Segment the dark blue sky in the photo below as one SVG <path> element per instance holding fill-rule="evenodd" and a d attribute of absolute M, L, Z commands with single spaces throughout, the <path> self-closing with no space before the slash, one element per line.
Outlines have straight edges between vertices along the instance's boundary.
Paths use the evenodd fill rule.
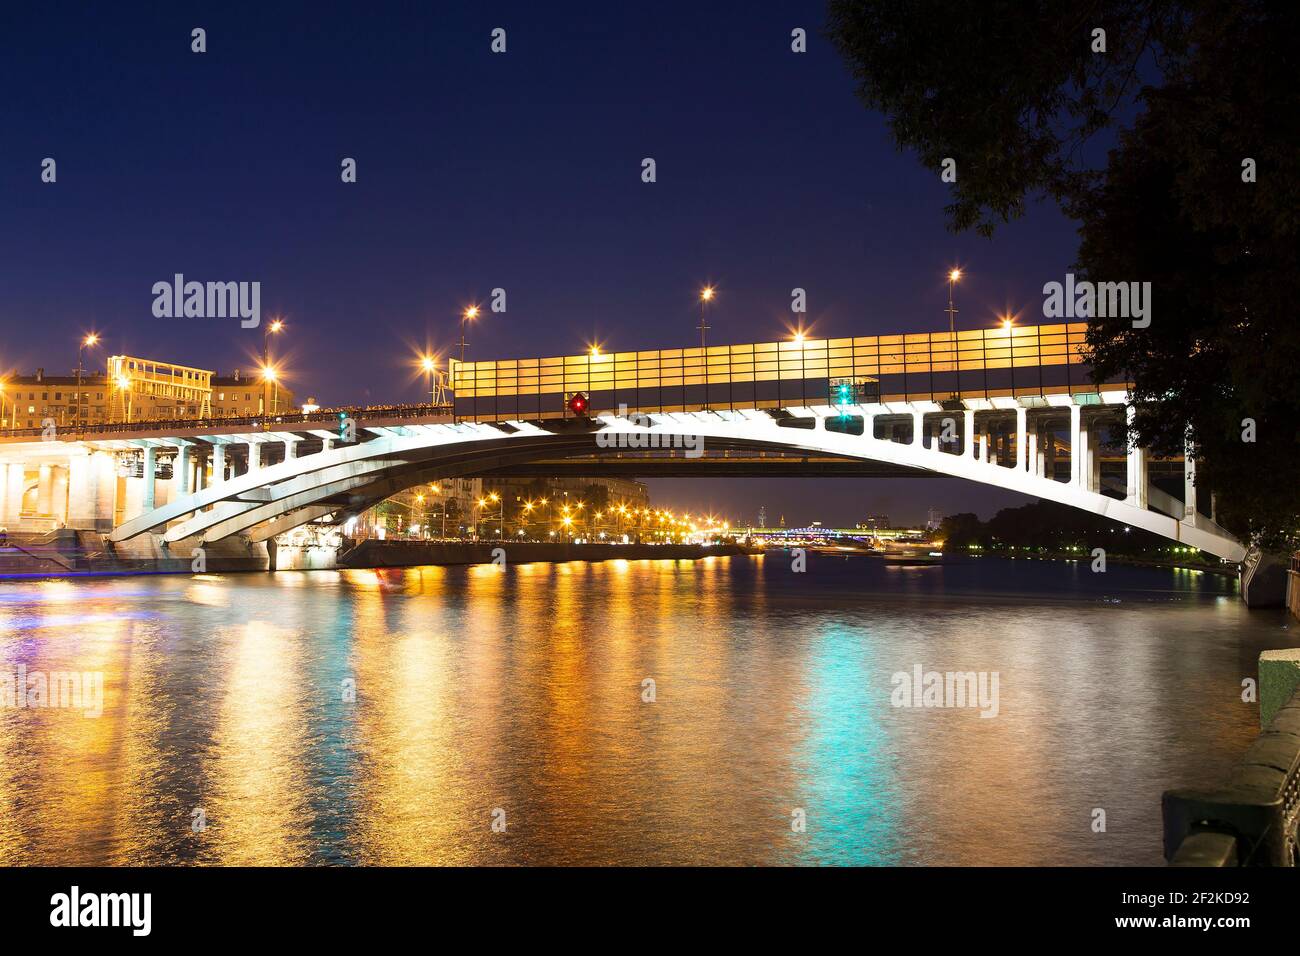
<path fill-rule="evenodd" d="M 459 309 L 503 287 L 509 312 L 488 315 L 471 331 L 471 358 L 571 354 L 595 338 L 608 349 L 671 347 L 695 342 L 696 292 L 705 280 L 718 285 L 711 343 L 783 338 L 792 287 L 805 287 L 817 336 L 921 331 L 946 326 L 946 269 L 955 262 L 968 271 L 958 296 L 960 326 L 991 325 L 1002 308 L 1038 310 L 1043 283 L 1066 272 L 1076 249 L 1074 227 L 1051 206 L 1041 206 L 990 241 L 945 230 L 947 187 L 889 141 L 883 120 L 857 102 L 847 69 L 821 33 L 826 15 L 820 3 L 655 4 L 169 4 L 155 8 L 9 6 L 0 16 L 0 88 L 6 101 L 0 147 L 0 368 L 71 370 L 80 334 L 92 328 L 105 335 L 104 355 L 122 352 L 219 369 L 250 365 L 262 338 L 229 319 L 154 319 L 150 286 L 179 272 L 194 280 L 260 280 L 264 314 L 283 312 L 290 325 L 282 344 L 295 391 L 327 403 L 417 401 L 423 389 L 408 360 L 426 342 L 444 352 L 457 337 Z M 658 497 L 682 507 L 718 506 L 747 519 L 761 502 L 789 523 L 847 521 L 871 511 L 917 520 L 928 506 L 986 513 L 1016 498 L 946 481 L 658 482 Z M 190 29 L 207 29 L 208 53 L 190 53 Z M 340 183 L 342 157 L 358 160 L 358 183 Z M 789 51 L 793 27 L 809 30 L 808 53 Z M 508 53 L 489 52 L 492 28 L 507 30 Z M 641 182 L 641 158 L 656 158 L 658 182 Z M 58 183 L 39 181 L 44 157 L 57 160 Z"/>

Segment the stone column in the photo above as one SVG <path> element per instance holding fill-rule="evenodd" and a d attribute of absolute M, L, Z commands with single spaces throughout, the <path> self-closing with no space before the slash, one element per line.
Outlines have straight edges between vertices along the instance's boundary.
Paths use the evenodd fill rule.
<path fill-rule="evenodd" d="M 1193 445 L 1189 441 L 1185 444 L 1184 461 L 1184 513 L 1183 522 L 1190 524 L 1195 524 L 1197 513 L 1197 495 L 1195 479 L 1196 475 L 1195 452 Z"/>
<path fill-rule="evenodd" d="M 1023 406 L 1017 406 L 1016 411 L 1016 426 L 1015 447 L 1016 455 L 1016 470 L 1024 472 L 1027 467 L 1028 430 L 1027 409 Z"/>
<path fill-rule="evenodd" d="M 1101 451 L 1101 443 L 1102 426 L 1100 421 L 1091 433 L 1091 442 L 1089 450 L 1090 478 L 1090 490 L 1100 493 L 1102 488 L 1101 473 L 1102 456 Z"/>
<path fill-rule="evenodd" d="M 260 468 L 261 464 L 261 442 L 252 442 L 248 444 L 248 471 L 251 472 Z"/>
<path fill-rule="evenodd" d="M 54 480 L 52 464 L 40 464 L 38 470 L 37 502 L 36 509 L 38 515 L 48 516 L 53 514 L 53 488 Z"/>
<path fill-rule="evenodd" d="M 911 445 L 918 447 L 923 447 L 924 429 L 924 416 L 922 412 L 918 410 L 912 410 L 911 414 L 913 422 L 912 436 Z"/>
<path fill-rule="evenodd" d="M 69 528 L 81 530 L 94 530 L 94 506 L 92 486 L 93 477 L 89 456 L 84 454 L 72 454 L 69 459 L 68 498 L 67 517 L 66 523 Z"/>
<path fill-rule="evenodd" d="M 173 485 L 177 490 L 177 496 L 184 496 L 190 494 L 190 470 L 191 458 L 189 446 L 180 445 L 173 460 Z"/>
<path fill-rule="evenodd" d="M 1070 407 L 1070 483 L 1074 485 L 1082 485 L 1084 472 L 1081 466 L 1084 455 L 1084 443 L 1081 416 L 1081 406 L 1073 403 Z"/>
<path fill-rule="evenodd" d="M 964 427 L 963 436 L 964 446 L 963 450 L 965 457 L 972 459 L 976 458 L 975 421 L 975 415 L 974 411 L 969 409 L 964 411 Z"/>
<path fill-rule="evenodd" d="M 7 476 L 5 484 L 5 494 L 3 502 L 3 512 L 0 517 L 6 524 L 12 528 L 17 526 L 20 520 L 23 494 L 25 482 L 25 469 L 22 463 L 10 463 L 4 467 Z"/>
<path fill-rule="evenodd" d="M 217 444 L 213 446 L 212 465 L 212 484 L 216 485 L 220 484 L 226 480 L 226 470 L 225 447 L 223 444 Z"/>
<path fill-rule="evenodd" d="M 153 510 L 155 506 L 156 453 L 155 446 L 148 446 L 144 451 L 143 487 L 142 508 L 144 512 Z"/>

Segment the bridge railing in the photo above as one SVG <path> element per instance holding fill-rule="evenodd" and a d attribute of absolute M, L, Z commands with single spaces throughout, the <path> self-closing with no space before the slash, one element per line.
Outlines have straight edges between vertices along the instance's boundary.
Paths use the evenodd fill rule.
<path fill-rule="evenodd" d="M 96 437 L 138 432 L 172 432 L 188 434 L 211 430 L 243 427 L 251 431 L 269 431 L 292 430 L 294 425 L 337 425 L 341 414 L 361 423 L 367 421 L 426 418 L 452 414 L 452 405 L 410 404 L 329 408 L 307 413 L 292 413 L 268 415 L 169 419 L 83 424 L 78 423 L 56 426 L 56 436 L 63 440 L 84 440 Z M 0 428 L 0 437 L 13 438 L 31 437 L 40 439 L 46 433 L 43 427 L 27 428 Z"/>
<path fill-rule="evenodd" d="M 1228 867 L 1241 866 L 1300 866 L 1297 826 L 1300 821 L 1300 690 L 1296 691 L 1254 742 L 1232 772 L 1227 787 L 1216 791 L 1166 790 L 1162 798 L 1165 857 L 1171 865 Z"/>

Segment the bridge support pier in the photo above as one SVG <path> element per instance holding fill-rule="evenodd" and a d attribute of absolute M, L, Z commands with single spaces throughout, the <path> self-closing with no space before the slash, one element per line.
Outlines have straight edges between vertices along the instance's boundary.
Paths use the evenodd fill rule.
<path fill-rule="evenodd" d="M 1027 409 L 1023 405 L 1016 408 L 1016 434 L 1015 438 L 1016 450 L 1016 469 L 1022 473 L 1027 469 L 1028 431 Z"/>
<path fill-rule="evenodd" d="M 182 445 L 177 450 L 173 463 L 173 485 L 180 495 L 186 495 L 190 493 L 190 468 L 191 458 L 188 446 Z"/>
<path fill-rule="evenodd" d="M 68 509 L 66 524 L 71 529 L 106 532 L 112 530 L 113 520 L 113 493 L 116 477 L 115 462 L 111 454 L 101 451 L 95 451 L 85 455 L 72 455 L 69 460 Z"/>
<path fill-rule="evenodd" d="M 1081 485 L 1083 472 L 1081 467 L 1082 449 L 1081 434 L 1082 430 L 1081 407 L 1073 403 L 1070 407 L 1070 484 L 1075 485 Z"/>
<path fill-rule="evenodd" d="M 54 482 L 54 465 L 47 463 L 43 463 L 38 466 L 38 476 L 36 509 L 38 515 L 45 516 L 53 515 Z"/>
<path fill-rule="evenodd" d="M 13 528 L 17 526 L 20 519 L 22 499 L 25 486 L 25 469 L 22 463 L 11 463 L 3 466 L 4 478 L 3 498 L 0 498 L 0 519 L 6 526 Z"/>
<path fill-rule="evenodd" d="M 156 449 L 152 445 L 145 448 L 144 453 L 143 489 L 142 508 L 144 512 L 150 511 L 155 508 Z"/>
<path fill-rule="evenodd" d="M 1101 430 L 1102 426 L 1099 420 L 1088 437 L 1088 492 L 1100 492 L 1101 488 Z"/>

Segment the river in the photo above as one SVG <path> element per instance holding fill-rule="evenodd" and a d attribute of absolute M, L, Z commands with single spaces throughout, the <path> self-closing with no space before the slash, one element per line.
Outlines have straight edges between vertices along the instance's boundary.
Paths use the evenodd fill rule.
<path fill-rule="evenodd" d="M 0 680 L 37 682 L 85 676 L 75 706 L 0 706 L 0 864 L 1142 864 L 1160 864 L 1160 794 L 1166 787 L 1215 785 L 1257 732 L 1258 707 L 1240 699 L 1260 649 L 1300 645 L 1283 612 L 1247 611 L 1230 579 L 1196 572 L 1044 561 L 972 558 L 932 567 L 886 566 L 873 559 L 811 555 L 802 574 L 776 551 L 760 557 L 200 576 L 145 576 L 0 583 Z M 973 674 L 985 695 L 959 706 L 902 706 L 930 672 Z"/>

